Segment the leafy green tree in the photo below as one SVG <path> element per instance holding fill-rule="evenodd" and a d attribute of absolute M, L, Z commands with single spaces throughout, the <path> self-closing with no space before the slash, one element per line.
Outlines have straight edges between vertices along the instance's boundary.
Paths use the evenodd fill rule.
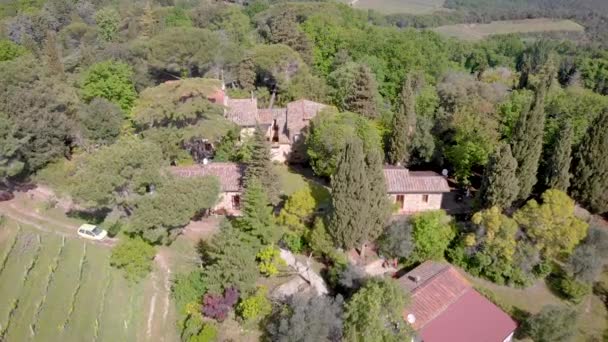
<path fill-rule="evenodd" d="M 64 66 L 62 62 L 60 52 L 57 45 L 58 45 L 55 31 L 48 30 L 46 36 L 44 44 L 44 50 L 46 66 L 51 73 L 60 77 L 64 77 Z"/>
<path fill-rule="evenodd" d="M 293 231 L 301 234 L 304 233 L 307 228 L 310 224 L 316 207 L 316 201 L 312 194 L 311 188 L 307 186 L 293 193 L 286 201 L 277 219 L 278 224 L 288 228 Z"/>
<path fill-rule="evenodd" d="M 584 138 L 574 156 L 573 166 L 572 193 L 575 198 L 592 211 L 598 213 L 606 212 L 608 209 L 608 194 L 605 190 L 608 186 L 608 111 L 605 111 L 589 129 L 588 133 Z"/>
<path fill-rule="evenodd" d="M 519 191 L 518 180 L 516 176 L 517 166 L 517 162 L 512 155 L 510 146 L 507 144 L 502 144 L 494 153 L 490 158 L 489 162 L 485 170 L 481 186 L 479 190 L 477 199 L 481 207 L 486 208 L 497 206 L 501 208 L 508 208 L 518 196 Z"/>
<path fill-rule="evenodd" d="M 455 233 L 450 223 L 451 219 L 443 210 L 438 210 L 434 211 L 429 211 L 414 215 L 411 219 L 412 225 L 412 236 L 415 246 L 413 253 L 414 260 L 422 261 L 430 259 L 439 260 L 444 257 L 444 253 L 450 243 L 455 236 Z"/>
<path fill-rule="evenodd" d="M 313 227 L 309 232 L 306 238 L 313 252 L 322 255 L 329 255 L 335 250 L 332 243 L 331 236 L 327 232 L 324 222 L 322 218 L 316 217 Z"/>
<path fill-rule="evenodd" d="M 208 290 L 213 293 L 221 293 L 226 289 L 232 286 L 236 287 L 240 292 L 245 294 L 252 293 L 255 289 L 255 282 L 259 274 L 257 264 L 255 259 L 257 250 L 259 243 L 252 240 L 251 236 L 239 229 L 234 228 L 226 219 L 220 226 L 220 232 L 214 236 L 209 245 L 205 250 L 206 258 L 206 262 L 204 268 L 204 281 L 208 286 Z"/>
<path fill-rule="evenodd" d="M 403 341 L 409 338 L 410 332 L 406 323 L 403 318 L 403 311 L 408 300 L 403 290 L 394 280 L 388 279 L 384 280 L 376 279 L 371 279 L 360 290 L 356 292 L 346 305 L 344 325 L 344 339 L 347 341 Z"/>
<path fill-rule="evenodd" d="M 103 98 L 118 105 L 126 112 L 130 110 L 136 100 L 137 96 L 132 80 L 133 74 L 132 68 L 127 64 L 109 60 L 92 65 L 84 74 L 82 84 L 82 96 L 86 101 L 90 101 L 96 97 Z"/>
<path fill-rule="evenodd" d="M 74 140 L 73 123 L 71 119 L 76 115 L 78 99 L 73 88 L 69 86 L 62 80 L 48 75 L 37 61 L 29 54 L 13 60 L 0 63 L 0 77 L 3 81 L 0 85 L 0 112 L 4 112 L 16 126 L 15 138 L 26 140 L 19 150 L 23 159 L 25 171 L 32 172 L 37 170 L 54 160 L 70 155 L 70 147 Z"/>
<path fill-rule="evenodd" d="M 261 30 L 261 32 L 272 44 L 284 44 L 290 47 L 299 53 L 306 62 L 310 64 L 312 56 L 312 50 L 311 43 L 303 32 L 299 29 L 297 21 L 296 14 L 293 10 L 287 9 L 269 17 L 266 23 L 268 30 Z"/>
<path fill-rule="evenodd" d="M 120 107 L 105 99 L 101 98 L 95 98 L 88 104 L 83 105 L 78 113 L 78 118 L 82 128 L 82 132 L 85 139 L 92 144 L 108 145 L 114 142 L 120 134 L 124 120 L 124 115 Z"/>
<path fill-rule="evenodd" d="M 25 164 L 21 159 L 19 151 L 21 147 L 25 144 L 26 139 L 19 139 L 17 136 L 17 130 L 16 126 L 6 114 L 0 112 L 0 183 L 7 183 L 8 179 L 18 175 L 23 169 Z"/>
<path fill-rule="evenodd" d="M 264 134 L 260 127 L 258 127 L 249 141 L 249 148 L 252 153 L 245 172 L 245 180 L 246 184 L 250 183 L 253 179 L 257 179 L 263 188 L 271 203 L 275 204 L 278 202 L 280 193 L 279 184 L 277 180 L 277 175 L 274 170 L 271 158 L 271 153 L 270 146 L 266 139 Z"/>
<path fill-rule="evenodd" d="M 413 145 L 413 137 L 416 130 L 415 95 L 412 83 L 412 77 L 407 75 L 400 98 L 399 111 L 393 117 L 391 132 L 388 141 L 388 160 L 391 164 L 395 165 L 400 163 L 405 164 L 409 161 L 410 155 Z"/>
<path fill-rule="evenodd" d="M 538 313 L 529 317 L 526 321 L 524 327 L 524 331 L 535 341 L 542 342 L 567 341 L 573 336 L 576 331 L 577 313 L 573 308 L 563 306 L 547 305 Z"/>
<path fill-rule="evenodd" d="M 605 257 L 608 256 L 608 233 L 603 227 L 590 226 L 588 234 L 584 241 L 576 247 L 565 266 L 565 270 L 575 279 L 581 282 L 588 283 L 595 282 L 601 274 L 607 262 Z"/>
<path fill-rule="evenodd" d="M 546 167 L 546 179 L 545 183 L 546 187 L 555 189 L 566 192 L 569 187 L 570 183 L 570 169 L 572 158 L 573 129 L 572 125 L 567 120 L 563 125 L 550 151 L 547 153 L 548 159 Z"/>
<path fill-rule="evenodd" d="M 390 213 L 386 192 L 386 188 L 382 166 L 382 159 L 379 151 L 371 152 L 366 158 L 360 139 L 356 138 L 349 142 L 338 164 L 336 173 L 332 178 L 332 204 L 330 224 L 328 230 L 333 239 L 335 244 L 346 248 L 361 247 L 367 242 L 375 240 L 381 233 Z"/>
<path fill-rule="evenodd" d="M 107 42 L 113 41 L 117 38 L 120 21 L 120 15 L 115 9 L 107 7 L 99 10 L 95 15 L 95 21 L 97 25 L 99 32 L 100 36 Z"/>
<path fill-rule="evenodd" d="M 255 68 L 255 64 L 251 56 L 246 56 L 239 64 L 237 70 L 237 79 L 239 84 L 241 88 L 248 91 L 252 91 L 255 89 L 256 73 Z"/>
<path fill-rule="evenodd" d="M 348 140 L 358 138 L 363 141 L 363 147 L 366 154 L 372 151 L 381 149 L 381 141 L 379 132 L 373 123 L 357 114 L 346 112 L 342 113 L 338 113 L 333 109 L 327 109 L 322 111 L 312 120 L 306 140 L 307 152 L 312 167 L 315 173 L 320 176 L 329 176 L 335 173 L 338 160 L 342 154 L 346 146 Z"/>
<path fill-rule="evenodd" d="M 162 158 L 162 153 L 159 147 L 151 143 L 134 138 L 127 138 L 107 147 L 103 147 L 80 160 L 76 171 L 71 178 L 71 193 L 73 197 L 84 205 L 100 208 L 130 208 L 132 201 L 145 194 L 151 185 L 158 185 L 163 181 L 160 172 L 160 168 L 163 163 Z"/>
<path fill-rule="evenodd" d="M 5 39 L 0 39 L 0 62 L 12 60 L 27 53 L 26 49 L 20 45 L 14 43 L 9 40 Z"/>
<path fill-rule="evenodd" d="M 268 289 L 263 286 L 259 286 L 256 291 L 255 294 L 243 300 L 238 304 L 237 308 L 237 312 L 240 317 L 247 322 L 260 320 L 269 315 L 272 311 L 272 303 L 268 300 L 267 295 Z"/>
<path fill-rule="evenodd" d="M 415 243 L 413 240 L 413 226 L 409 220 L 396 220 L 389 225 L 380 237 L 378 241 L 379 245 L 379 250 L 382 255 L 393 258 L 408 258 L 413 252 L 415 248 Z"/>
<path fill-rule="evenodd" d="M 156 127 L 145 130 L 139 134 L 146 141 L 153 143 L 158 146 L 159 146 L 162 152 L 163 158 L 173 165 L 174 164 L 179 165 L 183 162 L 187 163 L 192 161 L 193 157 L 185 147 L 185 142 L 186 130 L 172 127 Z"/>
<path fill-rule="evenodd" d="M 154 257 L 156 253 L 155 248 L 147 243 L 139 237 L 123 239 L 117 246 L 113 248 L 110 259 L 110 264 L 115 267 L 123 270 L 126 279 L 133 282 L 137 282 L 143 279 L 151 270 Z"/>
<path fill-rule="evenodd" d="M 343 322 L 343 298 L 339 295 L 334 298 L 327 296 L 312 296 L 305 294 L 297 294 L 287 299 L 287 305 L 274 313 L 268 321 L 266 329 L 272 341 L 287 342 L 291 341 L 314 342 L 333 342 L 342 340 Z"/>
<path fill-rule="evenodd" d="M 563 254 L 569 255 L 577 244 L 587 235 L 588 224 L 576 217 L 574 213 L 575 205 L 574 201 L 564 193 L 558 190 L 551 189 L 546 191 L 541 197 L 542 205 L 533 199 L 527 202 L 525 206 L 520 209 L 515 213 L 514 217 L 517 222 L 525 231 L 528 236 L 533 240 L 543 256 L 547 258 L 552 258 L 557 257 Z"/>
<path fill-rule="evenodd" d="M 218 200 L 220 188 L 218 180 L 212 177 L 177 178 L 166 180 L 158 186 L 153 194 L 149 194 L 137 200 L 133 206 L 129 226 L 130 230 L 139 234 L 145 239 L 153 243 L 166 243 L 172 241 L 184 226 L 198 213 L 205 209 L 212 208 Z"/>
<path fill-rule="evenodd" d="M 272 45 L 256 45 L 251 51 L 251 57 L 255 66 L 257 79 L 261 81 L 257 86 L 265 86 L 272 91 L 282 92 L 288 89 L 291 82 L 299 72 L 308 72 L 306 65 L 298 53 L 286 45 L 282 44 L 274 44 Z"/>
<path fill-rule="evenodd" d="M 546 88 L 541 84 L 535 93 L 534 101 L 530 109 L 525 110 L 521 113 L 513 134 L 511 143 L 512 147 L 513 157 L 518 161 L 517 176 L 519 183 L 519 191 L 518 198 L 524 200 L 528 198 L 531 193 L 533 188 L 537 181 L 537 177 L 538 167 L 542 150 L 544 126 L 545 117 L 544 110 Z"/>
<path fill-rule="evenodd" d="M 260 245 L 267 245 L 277 242 L 280 237 L 280 231 L 275 223 L 275 219 L 272 212 L 273 210 L 269 202 L 262 184 L 255 177 L 248 181 L 243 195 L 242 216 L 238 220 L 238 227 L 245 232 L 256 239 Z"/>

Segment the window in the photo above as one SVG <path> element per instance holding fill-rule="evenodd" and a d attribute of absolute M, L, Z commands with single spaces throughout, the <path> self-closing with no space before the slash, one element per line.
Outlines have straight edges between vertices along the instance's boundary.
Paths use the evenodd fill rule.
<path fill-rule="evenodd" d="M 398 203 L 399 208 L 403 208 L 404 204 L 404 195 L 397 195 L 396 198 L 396 203 Z"/>
<path fill-rule="evenodd" d="M 241 200 L 240 195 L 233 195 L 232 198 L 232 205 L 233 209 L 238 210 L 240 210 L 240 205 Z"/>
<path fill-rule="evenodd" d="M 427 194 L 423 194 L 422 196 L 422 200 L 424 203 L 428 203 L 429 201 L 429 195 Z"/>

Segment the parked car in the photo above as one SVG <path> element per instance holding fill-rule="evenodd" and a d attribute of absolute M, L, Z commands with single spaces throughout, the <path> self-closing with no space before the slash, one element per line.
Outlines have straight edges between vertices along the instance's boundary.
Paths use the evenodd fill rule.
<path fill-rule="evenodd" d="M 95 240 L 100 240 L 104 239 L 107 235 L 107 231 L 100 228 L 94 225 L 88 224 L 82 224 L 78 229 L 78 235 L 84 238 Z"/>

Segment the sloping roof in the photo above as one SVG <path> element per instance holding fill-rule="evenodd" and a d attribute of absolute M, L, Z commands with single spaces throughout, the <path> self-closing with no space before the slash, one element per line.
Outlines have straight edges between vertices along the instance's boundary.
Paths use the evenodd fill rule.
<path fill-rule="evenodd" d="M 219 163 L 210 163 L 206 165 L 196 165 L 177 167 L 172 167 L 170 170 L 174 175 L 182 177 L 191 177 L 214 176 L 218 178 L 223 192 L 237 192 L 242 191 L 242 185 L 245 168 L 244 164 L 217 162 Z"/>
<path fill-rule="evenodd" d="M 450 192 L 450 188 L 446 179 L 437 173 L 430 171 L 409 171 L 408 169 L 401 167 L 385 167 L 384 172 L 388 193 L 439 193 Z"/>
<path fill-rule="evenodd" d="M 469 282 L 454 268 L 450 264 L 428 261 L 398 279 L 400 285 L 411 293 L 411 303 L 404 312 L 405 319 L 410 314 L 414 314 L 415 320 L 412 325 L 425 342 L 440 342 L 444 341 L 463 342 L 479 341 L 488 342 L 501 342 L 515 330 L 517 325 L 509 316 L 474 290 Z"/>
<path fill-rule="evenodd" d="M 227 103 L 227 107 L 226 118 L 232 121 L 240 126 L 255 126 L 258 115 L 257 103 L 257 99 L 232 99 L 228 98 Z"/>
<path fill-rule="evenodd" d="M 287 104 L 287 129 L 289 138 L 292 139 L 295 135 L 300 134 L 304 127 L 306 127 L 311 119 L 315 117 L 318 113 L 327 106 L 327 105 L 307 100 L 298 100 Z"/>

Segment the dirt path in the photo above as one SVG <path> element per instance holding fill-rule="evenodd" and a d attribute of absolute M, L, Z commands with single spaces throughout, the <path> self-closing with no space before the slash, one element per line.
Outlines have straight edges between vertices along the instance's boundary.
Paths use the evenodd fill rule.
<path fill-rule="evenodd" d="M 160 247 L 157 254 L 154 259 L 155 263 L 153 272 L 150 277 L 150 283 L 146 286 L 145 295 L 145 306 L 147 310 L 145 329 L 145 336 L 140 340 L 145 341 L 173 341 L 177 339 L 175 328 L 175 323 L 173 318 L 169 317 L 173 310 L 170 298 L 171 290 L 171 277 L 172 271 L 169 265 L 170 252 L 168 248 L 164 247 Z"/>
<path fill-rule="evenodd" d="M 65 237 L 78 238 L 77 231 L 79 225 L 73 224 L 69 224 L 47 217 L 42 216 L 28 208 L 21 207 L 16 199 L 0 203 L 0 213 L 5 215 L 11 219 L 18 222 L 35 228 L 43 232 L 55 234 Z M 87 240 L 93 243 L 109 247 L 114 246 L 119 240 L 112 238 L 107 238 L 102 241 Z"/>

